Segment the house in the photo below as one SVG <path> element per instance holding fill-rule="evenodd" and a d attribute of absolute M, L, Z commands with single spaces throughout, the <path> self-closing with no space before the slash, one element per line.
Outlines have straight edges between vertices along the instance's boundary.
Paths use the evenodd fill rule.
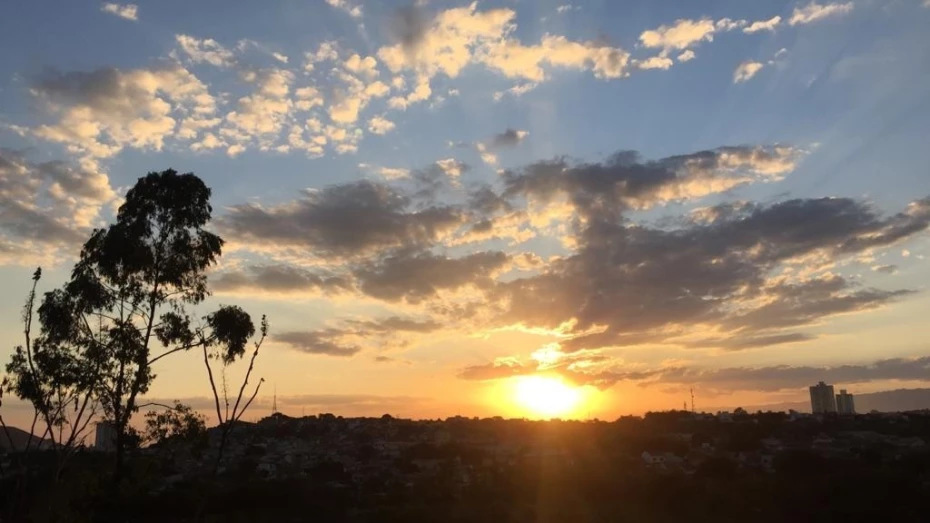
<path fill-rule="evenodd" d="M 645 464 L 652 466 L 660 465 L 664 465 L 665 461 L 665 455 L 657 453 L 653 454 L 647 451 L 644 451 L 641 456 Z"/>

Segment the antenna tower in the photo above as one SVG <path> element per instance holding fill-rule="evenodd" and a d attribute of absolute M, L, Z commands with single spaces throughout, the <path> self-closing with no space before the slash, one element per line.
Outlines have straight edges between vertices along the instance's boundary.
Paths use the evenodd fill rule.
<path fill-rule="evenodd" d="M 691 400 L 691 412 L 693 413 L 695 412 L 694 401 L 694 394 L 693 387 L 690 388 Z"/>

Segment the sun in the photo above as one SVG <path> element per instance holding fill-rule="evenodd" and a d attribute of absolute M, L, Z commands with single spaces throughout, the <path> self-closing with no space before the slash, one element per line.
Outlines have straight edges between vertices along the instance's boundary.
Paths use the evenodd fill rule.
<path fill-rule="evenodd" d="M 513 388 L 513 399 L 521 408 L 536 416 L 548 418 L 564 416 L 573 412 L 579 405 L 582 399 L 581 391 L 577 388 L 566 384 L 559 378 L 543 376 L 523 376 L 515 378 Z"/>

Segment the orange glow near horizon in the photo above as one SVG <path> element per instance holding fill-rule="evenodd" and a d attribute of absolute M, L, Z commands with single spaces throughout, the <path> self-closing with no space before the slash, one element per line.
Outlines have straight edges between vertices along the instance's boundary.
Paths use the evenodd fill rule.
<path fill-rule="evenodd" d="M 562 417 L 575 417 L 584 400 L 584 395 L 581 388 L 568 385 L 558 378 L 545 376 L 524 376 L 513 379 L 512 398 L 517 407 L 523 412 L 533 417 L 545 418 Z"/>

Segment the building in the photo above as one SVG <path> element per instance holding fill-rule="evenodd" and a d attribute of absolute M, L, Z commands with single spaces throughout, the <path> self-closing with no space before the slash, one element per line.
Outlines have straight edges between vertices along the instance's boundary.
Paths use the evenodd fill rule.
<path fill-rule="evenodd" d="M 815 385 L 809 387 L 812 413 L 816 414 L 829 413 L 836 413 L 837 409 L 836 398 L 834 394 L 834 389 L 832 385 L 827 385 L 822 381 Z"/>
<path fill-rule="evenodd" d="M 108 421 L 102 421 L 97 423 L 96 428 L 94 448 L 100 451 L 111 452 L 116 450 L 116 429 L 112 423 Z"/>
<path fill-rule="evenodd" d="M 854 395 L 847 393 L 846 389 L 841 389 L 839 394 L 835 396 L 837 411 L 840 414 L 855 414 Z"/>

